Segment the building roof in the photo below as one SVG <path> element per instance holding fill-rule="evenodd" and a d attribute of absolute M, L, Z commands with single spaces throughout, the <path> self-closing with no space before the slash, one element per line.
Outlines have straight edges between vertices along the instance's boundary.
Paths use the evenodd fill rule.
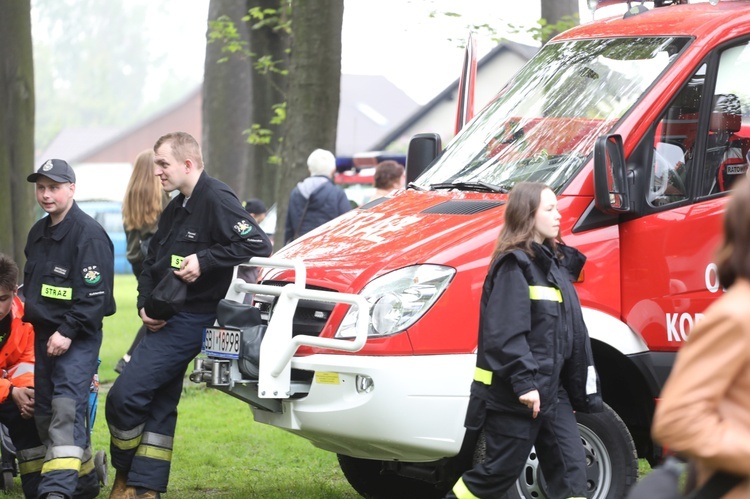
<path fill-rule="evenodd" d="M 419 105 L 404 92 L 383 76 L 375 75 L 360 75 L 342 74 L 336 150 L 336 155 L 345 156 L 368 150 L 373 143 L 388 135 L 392 129 L 419 109 Z"/>
<path fill-rule="evenodd" d="M 76 158 L 87 155 L 97 149 L 103 144 L 116 137 L 122 132 L 123 127 L 98 127 L 82 128 L 65 128 L 59 132 L 45 150 L 40 153 L 36 159 L 37 163 L 54 158 L 63 159 L 70 163 L 76 162 Z"/>
<path fill-rule="evenodd" d="M 441 102 L 453 99 L 458 86 L 458 79 L 425 105 L 421 107 L 404 92 L 383 76 L 343 74 L 341 78 L 341 92 L 336 150 L 337 155 L 351 155 L 364 151 L 383 150 L 413 125 L 430 113 Z M 194 135 L 200 143 L 201 137 L 201 112 L 202 84 L 174 103 L 129 127 L 68 128 L 61 131 L 43 153 L 38 156 L 37 161 L 52 158 L 66 159 L 71 165 L 88 162 L 99 163 L 132 162 L 139 151 L 152 145 L 154 139 L 178 127 Z M 478 62 L 478 70 L 502 54 L 512 52 L 527 61 L 539 49 L 512 42 L 503 42 L 493 49 Z"/>
<path fill-rule="evenodd" d="M 379 141 L 372 144 L 368 150 L 385 150 L 391 143 L 395 141 L 414 125 L 426 116 L 438 105 L 443 101 L 448 100 L 453 100 L 459 84 L 459 77 L 452 84 L 447 87 L 430 101 L 400 123 L 398 127 L 391 129 L 388 134 L 382 137 Z M 477 71 L 488 64 L 501 55 L 508 52 L 514 53 L 525 60 L 529 60 L 535 55 L 539 48 L 508 41 L 499 44 L 478 61 L 477 66 Z"/>

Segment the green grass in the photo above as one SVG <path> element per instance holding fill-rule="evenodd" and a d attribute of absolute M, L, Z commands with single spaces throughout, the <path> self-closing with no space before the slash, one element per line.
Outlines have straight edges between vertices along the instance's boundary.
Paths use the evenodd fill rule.
<path fill-rule="evenodd" d="M 307 441 L 276 428 L 254 422 L 248 405 L 217 391 L 193 384 L 186 379 L 182 398 L 180 402 L 168 496 L 181 499 L 204 498 L 243 498 L 252 497 L 275 498 L 302 497 L 314 499 L 346 499 L 359 497 L 340 472 L 335 454 L 315 448 Z M 130 345 L 141 323 L 135 310 L 136 282 L 132 275 L 118 275 L 115 280 L 116 314 L 104 320 L 104 337 L 100 355 L 102 362 L 98 373 L 102 384 L 92 442 L 94 450 L 105 450 L 109 455 L 109 435 L 104 414 L 105 393 L 116 377 L 113 367 Z M 5 497 L 22 498 L 20 478 L 16 477 L 14 487 Z M 110 488 L 104 487 L 99 497 L 108 497 Z M 109 468 L 110 486 L 114 478 L 114 468 Z"/>
<path fill-rule="evenodd" d="M 302 497 L 309 499 L 351 499 L 360 497 L 349 485 L 339 468 L 335 454 L 315 448 L 307 441 L 276 428 L 254 422 L 248 405 L 220 392 L 186 381 L 179 410 L 168 496 L 179 499 L 260 497 L 267 499 Z M 116 377 L 113 367 L 130 345 L 141 323 L 135 311 L 136 283 L 133 275 L 122 275 L 115 278 L 116 314 L 105 319 L 103 344 L 100 354 L 102 361 L 99 371 L 102 388 L 98 402 L 98 414 L 94 427 L 93 450 L 105 450 L 109 455 L 109 437 L 104 414 L 104 403 L 108 387 Z M 5 497 L 22 498 L 20 479 L 16 476 L 14 489 Z M 639 462 L 641 476 L 650 470 L 645 460 Z M 105 487 L 99 497 L 108 497 L 110 488 Z M 110 486 L 114 478 L 114 468 L 109 469 Z"/>

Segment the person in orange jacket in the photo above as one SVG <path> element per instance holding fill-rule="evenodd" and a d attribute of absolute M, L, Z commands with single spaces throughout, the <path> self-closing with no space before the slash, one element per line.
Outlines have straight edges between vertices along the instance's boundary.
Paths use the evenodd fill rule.
<path fill-rule="evenodd" d="M 23 305 L 17 294 L 18 267 L 10 257 L 0 253 L 0 367 L 2 374 L 0 381 L 0 422 L 7 427 L 9 435 L 16 449 L 23 490 L 26 498 L 36 498 L 40 474 L 46 451 L 38 435 L 34 420 L 34 332 L 31 324 L 22 321 Z"/>

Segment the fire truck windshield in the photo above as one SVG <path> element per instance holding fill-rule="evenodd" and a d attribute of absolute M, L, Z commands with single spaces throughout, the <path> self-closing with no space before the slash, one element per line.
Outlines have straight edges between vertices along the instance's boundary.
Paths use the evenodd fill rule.
<path fill-rule="evenodd" d="M 548 44 L 525 66 L 484 110 L 456 136 L 436 162 L 414 182 L 422 188 L 446 188 L 446 184 L 489 184 L 507 189 L 524 180 L 545 182 L 557 191 L 582 167 L 598 136 L 608 133 L 617 122 L 638 100 L 689 42 L 687 38 L 662 37 L 642 38 L 625 38 L 576 40 Z"/>

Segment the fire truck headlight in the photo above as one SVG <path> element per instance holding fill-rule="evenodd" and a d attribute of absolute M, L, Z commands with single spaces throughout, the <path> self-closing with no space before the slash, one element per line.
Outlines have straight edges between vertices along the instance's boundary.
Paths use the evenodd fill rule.
<path fill-rule="evenodd" d="M 368 332 L 368 336 L 385 336 L 401 332 L 416 322 L 430 308 L 446 289 L 455 274 L 455 268 L 437 265 L 426 264 L 406 267 L 381 276 L 366 285 L 361 293 L 370 305 L 370 322 Z M 336 334 L 336 338 L 349 338 L 354 336 L 357 317 L 356 307 L 351 307 Z"/>

